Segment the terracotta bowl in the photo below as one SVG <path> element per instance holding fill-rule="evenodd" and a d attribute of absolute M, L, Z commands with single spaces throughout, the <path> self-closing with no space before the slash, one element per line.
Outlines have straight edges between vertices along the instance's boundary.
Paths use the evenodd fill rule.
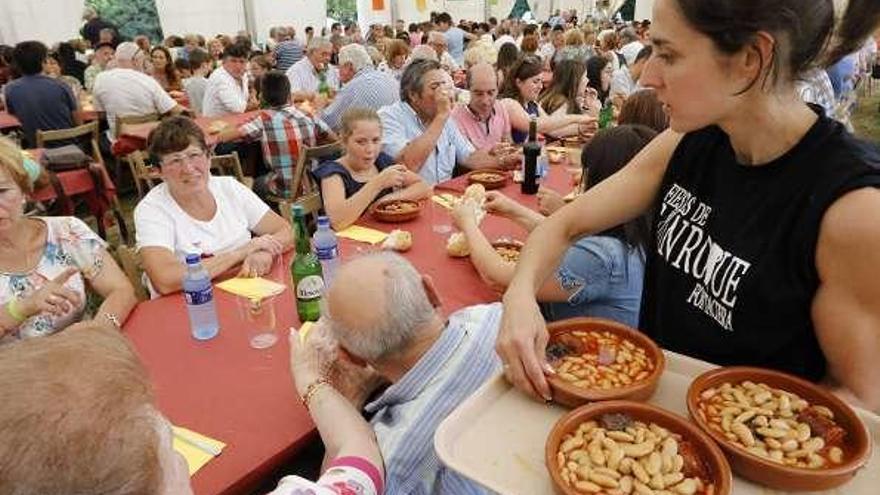
<path fill-rule="evenodd" d="M 749 367 L 730 367 L 716 369 L 702 374 L 693 381 L 687 393 L 687 404 L 690 415 L 698 426 L 706 432 L 721 446 L 737 474 L 764 486 L 783 491 L 818 491 L 831 489 L 847 482 L 869 461 L 871 453 L 871 441 L 867 428 L 850 406 L 828 391 L 813 383 L 778 371 Z M 698 404 L 703 391 L 729 382 L 735 385 L 746 380 L 766 384 L 771 387 L 794 393 L 813 405 L 825 406 L 833 412 L 835 422 L 848 433 L 843 447 L 844 463 L 816 469 L 799 468 L 778 464 L 751 453 L 733 443 L 722 432 L 712 429 L 700 413 Z"/>
<path fill-rule="evenodd" d="M 370 213 L 373 218 L 380 222 L 391 223 L 398 223 L 410 221 L 416 218 L 421 214 L 422 206 L 420 202 L 412 200 L 394 200 L 390 201 L 378 202 L 370 208 Z M 403 208 L 398 211 L 397 208 Z"/>
<path fill-rule="evenodd" d="M 575 431 L 581 423 L 609 414 L 621 413 L 626 414 L 635 420 L 649 424 L 654 423 L 672 433 L 679 435 L 693 446 L 698 457 L 702 460 L 714 486 L 714 495 L 729 495 L 732 491 L 732 476 L 730 467 L 721 450 L 707 435 L 684 418 L 650 404 L 621 400 L 591 404 L 577 408 L 561 418 L 552 429 L 545 446 L 545 461 L 556 493 L 563 495 L 579 495 L 583 493 L 564 484 L 557 462 L 557 456 L 560 446 L 566 435 Z"/>
<path fill-rule="evenodd" d="M 579 387 L 563 379 L 558 375 L 548 375 L 548 380 L 553 396 L 553 401 L 569 407 L 575 407 L 590 402 L 623 399 L 642 401 L 649 399 L 655 391 L 665 367 L 665 357 L 661 349 L 649 338 L 637 330 L 612 320 L 582 317 L 554 322 L 548 325 L 549 340 L 548 348 L 559 341 L 562 336 L 577 331 L 607 331 L 629 340 L 634 344 L 644 349 L 648 357 L 654 364 L 654 368 L 646 378 L 630 385 L 607 389 Z"/>
<path fill-rule="evenodd" d="M 519 241 L 506 239 L 498 239 L 490 244 L 496 249 L 496 253 L 500 249 L 514 250 L 518 253 L 520 252 L 523 246 L 523 243 Z M 510 261 L 514 263 L 519 260 L 517 254 L 517 261 Z"/>
<path fill-rule="evenodd" d="M 509 177 L 509 173 L 500 169 L 481 169 L 470 172 L 467 175 L 468 184 L 482 184 L 486 190 L 497 189 L 503 187 L 508 183 Z"/>

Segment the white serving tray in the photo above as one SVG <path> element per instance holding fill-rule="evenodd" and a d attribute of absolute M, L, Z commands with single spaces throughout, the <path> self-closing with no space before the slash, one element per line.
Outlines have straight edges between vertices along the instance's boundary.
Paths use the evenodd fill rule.
<path fill-rule="evenodd" d="M 448 416 L 437 429 L 434 440 L 436 452 L 444 464 L 459 473 L 502 495 L 550 495 L 554 493 L 544 459 L 545 442 L 555 422 L 569 410 L 557 405 L 546 405 L 533 401 L 515 389 L 499 374 L 487 382 Z M 715 367 L 708 363 L 664 350 L 667 360 L 667 365 L 656 393 L 648 402 L 687 418 L 686 393 L 690 383 L 696 376 Z M 880 495 L 880 448 L 874 448 L 868 464 L 849 482 L 834 490 L 810 493 L 860 495 Z M 734 476 L 733 494 L 738 495 L 759 495 L 785 493 L 766 488 Z M 857 408 L 857 412 L 867 426 L 875 445 L 880 445 L 880 417 L 871 413 Z"/>

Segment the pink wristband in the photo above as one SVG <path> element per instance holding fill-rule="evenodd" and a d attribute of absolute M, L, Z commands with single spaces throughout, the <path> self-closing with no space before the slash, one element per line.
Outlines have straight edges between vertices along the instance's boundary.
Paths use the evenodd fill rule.
<path fill-rule="evenodd" d="M 354 456 L 346 456 L 334 459 L 327 468 L 329 469 L 335 467 L 351 467 L 360 470 L 372 480 L 376 488 L 378 494 L 384 493 L 384 485 L 382 476 L 380 470 L 373 464 L 365 458 Z"/>

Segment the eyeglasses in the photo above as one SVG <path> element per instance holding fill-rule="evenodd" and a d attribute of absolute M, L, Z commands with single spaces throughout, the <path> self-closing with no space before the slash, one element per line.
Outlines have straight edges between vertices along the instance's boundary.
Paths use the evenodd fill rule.
<path fill-rule="evenodd" d="M 162 165 L 164 166 L 177 168 L 181 167 L 186 163 L 191 163 L 205 158 L 207 153 L 203 150 L 191 150 L 191 151 L 165 156 L 162 160 Z"/>

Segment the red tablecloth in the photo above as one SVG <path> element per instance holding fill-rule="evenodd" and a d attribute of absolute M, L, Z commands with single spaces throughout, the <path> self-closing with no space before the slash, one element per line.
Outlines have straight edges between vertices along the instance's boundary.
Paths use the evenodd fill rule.
<path fill-rule="evenodd" d="M 113 153 L 117 156 L 123 156 L 137 150 L 142 150 L 146 148 L 146 142 L 150 132 L 158 125 L 158 121 L 141 124 L 130 124 L 126 125 L 124 130 L 117 139 L 113 147 Z M 200 117 L 195 120 L 206 135 L 207 140 L 209 144 L 216 144 L 216 129 L 212 128 L 216 122 L 223 122 L 228 126 L 232 126 L 236 127 L 246 122 L 259 113 L 259 109 L 241 114 L 230 114 L 220 117 Z"/>
<path fill-rule="evenodd" d="M 221 327 L 219 337 L 207 342 L 198 342 L 190 337 L 185 305 L 181 295 L 168 296 L 140 304 L 125 325 L 125 332 L 148 368 L 157 393 L 160 408 L 172 422 L 226 442 L 227 446 L 223 453 L 199 471 L 191 480 L 198 495 L 241 493 L 251 489 L 253 484 L 292 457 L 315 436 L 314 426 L 298 399 L 289 372 L 289 347 L 285 338 L 269 350 L 257 351 L 248 347 L 244 322 L 239 314 L 235 296 L 216 289 L 215 296 Z M 447 211 L 438 206 L 434 211 L 429 206 L 417 220 L 402 224 L 377 224 L 366 217 L 358 224 L 386 231 L 399 227 L 413 232 L 414 246 L 405 256 L 423 273 L 432 276 L 443 302 L 444 311 L 451 312 L 464 306 L 499 300 L 499 295 L 487 288 L 467 259 L 451 259 L 445 252 L 446 237 L 432 232 L 432 219 L 451 224 Z M 491 239 L 504 235 L 525 240 L 525 232 L 508 220 L 488 215 L 483 223 L 483 229 Z M 298 325 L 292 293 L 289 289 L 276 298 L 277 329 Z M 552 167 L 547 185 L 563 193 L 569 190 L 569 175 L 562 166 Z M 343 259 L 349 259 L 374 247 L 341 238 L 340 249 Z M 518 184 L 511 183 L 502 191 L 532 207 L 536 206 L 536 196 L 521 196 Z M 269 277 L 290 286 L 287 268 L 289 254 L 283 264 L 278 263 Z M 443 184 L 447 189 L 463 190 L 466 185 L 464 177 Z"/>
<path fill-rule="evenodd" d="M 100 219 L 109 208 L 116 193 L 115 185 L 104 167 L 100 167 L 104 185 L 104 192 L 102 196 L 96 189 L 92 174 L 86 169 L 79 169 L 55 173 L 68 199 L 67 203 L 62 206 L 64 215 L 73 215 L 75 210 L 69 198 L 82 195 L 91 211 Z M 52 185 L 49 184 L 31 194 L 34 201 L 49 201 L 57 198 L 57 194 Z M 43 149 L 26 150 L 38 163 Z"/>
<path fill-rule="evenodd" d="M 15 116 L 3 110 L 0 114 L 0 131 L 16 128 L 21 126 L 20 122 Z"/>

